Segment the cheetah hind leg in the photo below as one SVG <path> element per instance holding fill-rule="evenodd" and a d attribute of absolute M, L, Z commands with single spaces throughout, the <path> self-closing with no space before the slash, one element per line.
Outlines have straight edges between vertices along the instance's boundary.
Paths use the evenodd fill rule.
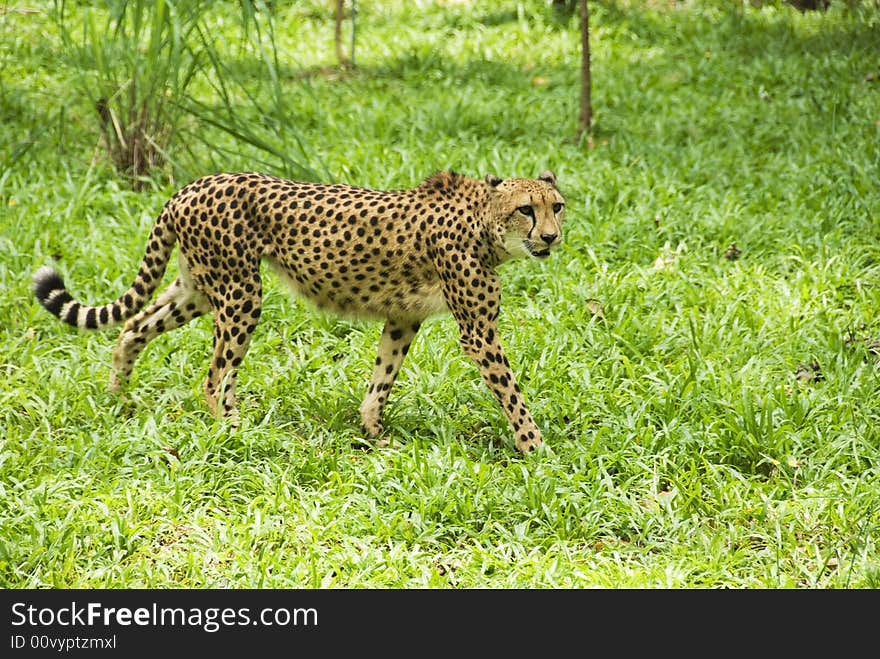
<path fill-rule="evenodd" d="M 161 293 L 155 302 L 127 321 L 120 334 L 113 355 L 109 386 L 110 391 L 116 393 L 120 392 L 128 380 L 136 360 L 148 343 L 161 334 L 181 326 L 211 310 L 206 298 L 188 284 L 184 278 L 178 277 L 166 290 Z"/>
<path fill-rule="evenodd" d="M 370 385 L 360 407 L 360 414 L 362 422 L 362 430 L 373 442 L 376 447 L 381 448 L 393 443 L 381 436 L 384 430 L 381 419 L 388 396 L 412 341 L 420 326 L 419 322 L 388 319 L 385 324 L 378 348 Z"/>
<path fill-rule="evenodd" d="M 240 418 L 235 394 L 238 369 L 247 351 L 254 331 L 261 315 L 262 286 L 258 273 L 249 278 L 252 284 L 244 284 L 234 281 L 227 282 L 227 294 L 225 300 L 214 310 L 214 345 L 212 357 L 204 387 L 205 398 L 212 414 L 225 420 L 233 430 L 240 426 Z"/>

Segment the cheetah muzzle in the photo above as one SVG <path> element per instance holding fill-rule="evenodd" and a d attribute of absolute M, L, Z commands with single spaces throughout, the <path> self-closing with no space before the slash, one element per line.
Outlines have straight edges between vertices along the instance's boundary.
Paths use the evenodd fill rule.
<path fill-rule="evenodd" d="M 448 310 L 458 323 L 462 350 L 472 359 L 513 427 L 516 449 L 525 454 L 542 445 L 542 434 L 529 413 L 496 330 L 501 294 L 496 266 L 514 257 L 546 258 L 560 243 L 565 202 L 550 171 L 535 179 L 487 177 L 482 181 L 451 172 L 436 173 L 412 189 L 381 191 L 340 184 L 317 184 L 284 180 L 260 173 L 226 173 L 203 177 L 183 187 L 166 202 L 148 238 L 146 252 L 133 283 L 118 299 L 102 306 L 87 306 L 73 299 L 57 271 L 43 266 L 33 276 L 33 291 L 40 303 L 61 320 L 80 329 L 100 329 L 124 323 L 112 360 L 110 388 L 116 392 L 127 382 L 135 361 L 149 341 L 204 314 L 213 313 L 213 351 L 203 390 L 211 411 L 238 426 L 235 379 L 261 314 L 262 291 L 261 262 L 266 260 L 293 289 L 323 309 L 354 317 L 381 319 L 385 322 L 369 387 L 359 410 L 364 431 L 374 440 L 383 433 L 382 412 L 404 358 L 423 320 Z M 175 246 L 179 245 L 177 278 L 148 305 L 159 285 Z"/>

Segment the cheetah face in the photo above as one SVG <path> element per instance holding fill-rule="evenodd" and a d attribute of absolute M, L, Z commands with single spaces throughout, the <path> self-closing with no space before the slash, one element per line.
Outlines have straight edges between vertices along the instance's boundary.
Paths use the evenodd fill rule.
<path fill-rule="evenodd" d="M 546 171 L 536 179 L 518 179 L 514 178 L 503 180 L 488 174 L 485 181 L 497 192 L 498 224 L 496 228 L 496 236 L 504 251 L 511 257 L 523 257 L 546 258 L 561 242 L 562 226 L 566 202 L 556 187 L 556 179 L 552 172 Z"/>

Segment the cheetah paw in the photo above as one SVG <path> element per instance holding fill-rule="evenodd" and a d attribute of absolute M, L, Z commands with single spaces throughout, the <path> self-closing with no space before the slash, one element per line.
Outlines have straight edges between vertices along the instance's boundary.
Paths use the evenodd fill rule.
<path fill-rule="evenodd" d="M 543 442 L 541 438 L 535 438 L 531 439 L 528 438 L 524 439 L 516 439 L 516 447 L 517 451 L 525 455 L 532 453 L 543 446 L 549 449 Z"/>

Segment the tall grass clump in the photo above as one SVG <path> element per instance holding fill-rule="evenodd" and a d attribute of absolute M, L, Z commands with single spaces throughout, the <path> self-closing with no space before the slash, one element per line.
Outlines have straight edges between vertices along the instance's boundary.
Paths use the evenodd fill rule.
<path fill-rule="evenodd" d="M 207 90 L 206 101 L 195 95 L 188 95 L 183 103 L 198 123 L 218 129 L 233 140 L 227 146 L 202 131 L 193 132 L 191 143 L 199 143 L 215 159 L 222 163 L 239 154 L 243 146 L 251 147 L 251 162 L 275 170 L 286 176 L 310 180 L 327 179 L 329 172 L 302 132 L 295 129 L 298 111 L 291 100 L 297 96 L 313 94 L 307 77 L 294 75 L 289 64 L 282 63 L 276 38 L 274 13 L 271 5 L 265 6 L 245 0 L 241 2 L 239 39 L 229 42 L 223 41 L 222 32 L 214 32 L 205 21 L 197 26 L 199 52 L 207 62 L 203 72 Z M 320 173 L 308 164 L 317 161 L 320 166 Z M 229 53 L 237 53 L 237 57 L 229 58 Z"/>
<path fill-rule="evenodd" d="M 198 55 L 188 45 L 202 13 L 209 3 L 198 0 L 171 4 L 161 0 L 150 2 L 111 0 L 105 3 L 105 13 L 85 5 L 76 20 L 71 14 L 75 11 L 65 0 L 55 0 L 53 15 L 66 48 L 73 54 L 78 73 L 74 78 L 75 87 L 92 103 L 108 156 L 118 171 L 139 187 L 145 176 L 168 161 L 168 147 L 176 137 L 184 116 L 179 104 L 187 96 L 200 63 Z M 74 31 L 81 27 L 81 37 Z"/>
<path fill-rule="evenodd" d="M 90 102 L 108 159 L 136 190 L 142 188 L 154 171 L 170 166 L 188 178 L 218 158 L 249 149 L 259 154 L 258 161 L 290 175 L 317 178 L 307 163 L 313 156 L 305 142 L 292 129 L 291 110 L 279 80 L 272 11 L 247 0 L 241 3 L 242 54 L 252 55 L 247 64 L 230 65 L 226 60 L 229 46 L 221 41 L 215 25 L 224 19 L 206 0 L 106 0 L 97 6 L 72 6 L 64 0 L 55 0 L 52 15 L 67 51 L 72 57 L 72 79 L 75 90 Z M 232 138 L 228 143 L 206 137 L 205 127 L 216 128 Z"/>

